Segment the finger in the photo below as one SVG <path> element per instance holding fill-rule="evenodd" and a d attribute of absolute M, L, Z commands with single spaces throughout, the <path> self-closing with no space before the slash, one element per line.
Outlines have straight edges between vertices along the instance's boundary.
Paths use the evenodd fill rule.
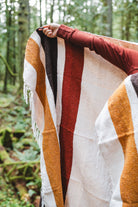
<path fill-rule="evenodd" d="M 43 32 L 46 32 L 50 30 L 47 28 L 43 28 Z"/>
<path fill-rule="evenodd" d="M 41 31 L 45 28 L 49 28 L 49 25 L 45 25 L 43 26 L 38 28 L 39 31 Z"/>
<path fill-rule="evenodd" d="M 50 25 L 44 25 L 43 28 L 50 28 Z"/>
<path fill-rule="evenodd" d="M 52 32 L 48 32 L 47 35 L 48 37 L 52 37 L 53 36 Z"/>
<path fill-rule="evenodd" d="M 45 35 L 47 35 L 51 33 L 52 33 L 52 31 L 48 29 L 44 29 L 43 31 Z"/>
<path fill-rule="evenodd" d="M 45 28 L 44 27 L 43 32 L 46 36 L 47 34 L 47 30 L 49 29 Z"/>
<path fill-rule="evenodd" d="M 43 29 L 43 27 L 38 28 L 39 31 L 42 31 Z"/>

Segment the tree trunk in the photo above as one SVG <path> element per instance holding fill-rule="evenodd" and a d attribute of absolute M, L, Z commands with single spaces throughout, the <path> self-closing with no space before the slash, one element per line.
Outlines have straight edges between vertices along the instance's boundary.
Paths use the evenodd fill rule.
<path fill-rule="evenodd" d="M 130 2 L 128 1 L 130 0 L 127 0 L 126 5 L 126 11 L 127 11 L 126 15 L 125 28 L 125 37 L 128 42 L 130 39 L 130 32 L 131 18 L 131 10 L 129 9 L 128 8 Z"/>
<path fill-rule="evenodd" d="M 39 0 L 40 6 L 40 26 L 42 26 L 42 0 Z"/>
<path fill-rule="evenodd" d="M 50 17 L 50 21 L 53 22 L 53 18 L 54 10 L 54 5 L 55 1 L 54 0 L 51 2 L 51 6 Z"/>
<path fill-rule="evenodd" d="M 63 23 L 67 22 L 66 21 L 66 17 L 65 19 L 66 15 L 66 0 L 64 0 L 63 7 L 64 11 L 63 9 Z"/>
<path fill-rule="evenodd" d="M 61 7 L 60 2 L 62 1 L 58 0 L 58 6 L 59 18 L 58 17 L 59 24 L 61 21 Z"/>
<path fill-rule="evenodd" d="M 12 67 L 11 65 L 13 73 L 16 73 L 16 31 L 15 27 L 16 23 L 15 14 L 15 4 L 14 6 L 15 0 L 11 0 L 12 9 L 13 13 L 11 19 L 12 17 L 12 32 L 11 30 L 12 36 L 11 42 L 12 52 Z M 12 84 L 15 85 L 16 81 L 16 77 L 15 75 L 12 79 Z"/>
<path fill-rule="evenodd" d="M 86 25 L 85 27 L 85 31 L 89 31 L 93 33 L 94 33 L 95 26 L 94 15 L 94 11 L 93 13 L 94 7 L 93 9 L 94 5 L 93 0 L 91 0 L 90 9 L 91 17 L 90 26 L 91 24 L 90 31 L 87 27 Z M 89 9 L 88 7 L 87 12 L 89 12 L 88 9 Z"/>
<path fill-rule="evenodd" d="M 47 19 L 48 17 L 47 12 L 48 14 L 47 5 L 47 0 L 45 0 L 45 24 L 47 24 Z"/>
<path fill-rule="evenodd" d="M 102 0 L 104 11 L 102 14 L 102 23 L 101 34 L 107 36 L 107 0 Z"/>
<path fill-rule="evenodd" d="M 108 34 L 107 35 L 111 37 L 112 37 L 112 0 L 107 0 L 108 10 L 107 14 L 108 14 L 107 18 L 108 30 Z"/>
<path fill-rule="evenodd" d="M 19 4 L 18 21 L 19 26 L 18 37 L 19 51 L 19 55 L 18 60 L 19 58 L 19 70 L 20 68 L 19 75 L 19 84 L 20 82 L 19 88 L 19 92 L 22 92 L 23 86 L 23 69 L 24 57 L 25 49 L 29 33 L 28 28 L 28 24 L 29 24 L 28 20 L 29 12 L 28 10 L 29 6 L 29 0 L 23 0 L 25 1 L 19 0 Z"/>
<path fill-rule="evenodd" d="M 13 54 L 14 65 L 13 66 L 13 72 L 16 73 L 16 49 L 14 49 Z M 16 44 L 15 37 L 14 35 L 13 42 L 13 48 L 16 48 Z M 16 83 L 16 76 L 14 76 L 13 79 L 13 85 L 17 84 Z"/>
<path fill-rule="evenodd" d="M 124 10 L 121 10 L 121 25 L 120 23 L 121 27 L 120 29 L 121 31 L 121 39 L 124 40 Z M 122 7 L 124 6 L 124 0 L 121 1 Z"/>
<path fill-rule="evenodd" d="M 11 7 L 9 10 L 9 7 L 7 3 L 7 0 L 5 1 L 6 7 L 6 23 L 7 35 L 7 39 L 6 54 L 6 59 L 9 65 L 10 61 L 10 35 L 11 19 Z M 8 69 L 6 65 L 5 72 L 4 83 L 3 92 L 6 93 L 7 93 L 8 76 Z"/>
<path fill-rule="evenodd" d="M 28 13 L 27 17 L 28 15 L 28 37 L 30 34 L 30 18 L 31 20 L 30 11 L 30 7 L 29 0 L 28 0 L 27 7 Z"/>
<path fill-rule="evenodd" d="M 134 2 L 136 6 L 135 8 L 136 8 L 135 16 L 137 17 L 136 20 L 136 42 L 138 42 L 138 7 L 137 0 L 134 0 Z"/>

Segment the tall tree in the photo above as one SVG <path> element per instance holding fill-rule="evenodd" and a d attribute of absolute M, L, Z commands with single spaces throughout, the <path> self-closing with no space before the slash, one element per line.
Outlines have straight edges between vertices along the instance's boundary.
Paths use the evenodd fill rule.
<path fill-rule="evenodd" d="M 136 0 L 132 0 L 131 3 L 131 31 L 133 27 L 134 31 L 134 32 L 129 33 L 131 34 L 131 40 L 133 40 L 134 39 L 137 43 L 138 41 L 138 1 Z"/>
<path fill-rule="evenodd" d="M 108 14 L 107 20 L 108 28 L 108 34 L 107 35 L 111 37 L 112 37 L 112 0 L 107 0 L 108 10 L 107 14 Z"/>
<path fill-rule="evenodd" d="M 10 59 L 11 61 L 10 55 L 11 57 L 10 50 L 10 42 L 11 26 L 11 11 L 10 2 L 7 0 L 5 1 L 6 7 L 6 26 L 7 34 L 6 32 L 7 40 L 6 54 L 6 58 L 9 65 L 10 63 Z M 5 94 L 7 91 L 8 75 L 8 70 L 7 65 L 5 69 L 4 85 L 3 90 Z"/>
<path fill-rule="evenodd" d="M 42 25 L 42 0 L 39 0 L 40 8 L 40 25 Z"/>
<path fill-rule="evenodd" d="M 124 0 L 121 0 L 121 25 L 120 23 L 121 27 L 120 29 L 121 31 L 121 38 L 123 41 L 125 37 L 124 36 Z"/>
<path fill-rule="evenodd" d="M 63 23 L 67 22 L 66 21 L 66 17 L 67 11 L 66 13 L 67 8 L 67 4 L 66 0 L 63 0 Z"/>
<path fill-rule="evenodd" d="M 25 1 L 19 0 L 19 5 L 18 20 L 19 28 L 18 32 L 18 36 L 19 40 L 18 38 L 19 50 L 19 69 L 20 67 L 19 76 L 19 81 L 20 85 L 19 86 L 19 90 L 22 90 L 23 86 L 23 67 L 24 59 L 24 55 L 26 44 L 28 37 L 29 33 L 28 28 L 29 21 L 28 23 L 29 9 L 29 0 L 23 0 Z"/>
<path fill-rule="evenodd" d="M 54 9 L 55 1 L 56 0 L 51 0 L 50 11 L 50 22 L 53 22 Z"/>
<path fill-rule="evenodd" d="M 126 19 L 125 20 L 125 36 L 126 40 L 129 40 L 130 38 L 130 33 L 131 19 L 131 8 L 130 10 L 131 6 L 131 2 L 130 4 L 129 0 L 127 0 L 125 4 L 126 11 L 127 11 L 125 14 Z"/>
<path fill-rule="evenodd" d="M 138 43 L 138 4 L 137 0 L 133 0 L 134 5 L 136 5 L 135 8 L 135 18 L 136 16 L 135 20 L 136 32 L 136 40 Z"/>
<path fill-rule="evenodd" d="M 48 10 L 47 5 L 48 1 L 47 3 L 48 0 L 45 0 L 45 24 L 47 24 L 48 14 Z"/>
<path fill-rule="evenodd" d="M 102 6 L 100 12 L 100 17 L 98 17 L 102 20 L 101 21 L 99 26 L 101 27 L 100 30 L 100 34 L 105 35 L 107 35 L 107 11 L 108 9 L 107 0 L 101 0 Z"/>
<path fill-rule="evenodd" d="M 16 73 L 16 32 L 17 28 L 16 23 L 16 19 L 15 15 L 16 13 L 15 4 L 15 0 L 10 0 L 11 2 L 12 14 L 11 18 L 12 18 L 11 22 L 12 20 L 11 33 L 11 52 L 12 58 L 11 56 L 12 60 L 12 65 L 11 65 L 13 73 Z M 16 76 L 13 76 L 13 83 L 15 86 L 16 80 Z"/>
<path fill-rule="evenodd" d="M 28 18 L 30 18 L 30 32 L 32 33 L 36 28 L 40 26 L 40 17 L 37 5 L 37 1 L 35 0 L 35 5 L 33 6 L 29 6 L 30 8 L 30 15 L 29 13 Z"/>
<path fill-rule="evenodd" d="M 58 0 L 58 10 L 59 14 L 58 21 L 60 24 L 61 20 L 61 2 L 62 1 Z"/>

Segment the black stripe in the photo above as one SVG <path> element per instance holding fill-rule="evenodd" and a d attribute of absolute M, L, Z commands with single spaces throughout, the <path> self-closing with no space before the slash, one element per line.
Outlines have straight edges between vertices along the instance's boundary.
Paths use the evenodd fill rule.
<path fill-rule="evenodd" d="M 42 207 L 42 197 L 40 195 L 40 200 L 39 207 Z"/>
<path fill-rule="evenodd" d="M 44 35 L 42 31 L 39 31 L 38 29 L 36 30 L 39 35 L 41 39 L 41 43 L 45 53 L 46 63 L 46 71 L 50 84 L 51 87 L 54 95 L 55 104 L 56 104 L 57 90 L 57 38 L 49 38 L 45 35 Z"/>
<path fill-rule="evenodd" d="M 134 88 L 136 92 L 136 93 L 138 97 L 138 73 L 134 74 L 131 76 L 131 81 Z"/>
<path fill-rule="evenodd" d="M 42 197 L 40 195 L 40 200 L 39 207 L 46 207 L 45 206 L 45 204 L 42 206 Z"/>

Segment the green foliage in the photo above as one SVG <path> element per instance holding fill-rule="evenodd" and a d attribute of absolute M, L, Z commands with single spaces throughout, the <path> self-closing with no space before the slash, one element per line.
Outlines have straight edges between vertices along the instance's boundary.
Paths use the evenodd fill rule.
<path fill-rule="evenodd" d="M 7 94 L 0 93 L 0 128 L 4 128 L 2 127 L 7 126 L 10 128 L 14 131 L 20 130 L 25 132 L 31 132 L 31 124 L 29 108 L 25 103 L 22 96 L 15 96 L 14 92 L 15 93 L 16 93 L 17 87 L 12 87 L 11 85 L 12 94 L 9 93 Z"/>
<path fill-rule="evenodd" d="M 28 192 L 30 196 L 31 197 L 37 193 L 33 190 L 31 188 Z"/>
<path fill-rule="evenodd" d="M 14 99 L 14 97 L 10 94 L 4 95 L 6 94 L 0 94 L 0 107 L 3 107 L 4 108 L 9 106 L 10 104 Z"/>
<path fill-rule="evenodd" d="M 13 148 L 12 143 L 12 132 L 10 128 L 6 128 L 2 133 L 2 135 L 1 142 L 3 146 L 11 149 Z"/>
<path fill-rule="evenodd" d="M 28 182 L 26 186 L 29 187 L 31 186 L 32 188 L 37 185 L 38 187 L 39 185 L 39 189 L 41 187 L 40 180 L 41 179 L 35 179 L 37 180 Z"/>
<path fill-rule="evenodd" d="M 11 184 L 6 184 L 4 180 L 0 177 L 0 207 L 34 207 L 34 205 L 33 205 L 28 202 L 27 203 L 23 201 L 21 201 L 19 200 L 14 188 Z"/>
<path fill-rule="evenodd" d="M 37 151 L 33 151 L 35 150 L 31 147 L 28 149 L 23 151 L 23 153 L 20 152 L 15 149 L 16 150 L 14 150 L 17 157 L 22 161 L 27 161 L 25 162 L 34 161 L 38 161 L 40 158 Z"/>
<path fill-rule="evenodd" d="M 7 140 L 7 135 L 6 131 L 9 127 L 10 136 L 12 141 L 13 150 L 5 148 L 9 154 L 8 155 L 12 158 L 11 160 L 12 164 L 6 163 L 0 164 L 0 171 L 2 169 L 2 175 L 5 180 L 2 189 L 0 184 L 0 206 L 5 207 L 17 206 L 20 207 L 26 206 L 29 207 L 34 207 L 33 203 L 35 196 L 40 195 L 41 181 L 40 174 L 39 176 L 40 166 L 39 160 L 40 158 L 40 150 L 37 144 L 32 135 L 31 126 L 31 121 L 29 109 L 25 103 L 22 96 L 17 96 L 16 94 L 17 88 L 15 87 L 8 86 L 10 93 L 6 94 L 0 93 L 0 137 L 4 132 L 5 136 L 5 140 Z M 9 183 L 17 181 L 23 181 L 26 183 L 26 187 L 28 191 L 28 195 L 30 196 L 30 202 L 24 202 L 19 199 L 20 194 L 16 193 L 15 188 Z M 1 90 L 1 83 L 0 88 Z M 0 180 L 1 181 L 2 176 Z"/>

